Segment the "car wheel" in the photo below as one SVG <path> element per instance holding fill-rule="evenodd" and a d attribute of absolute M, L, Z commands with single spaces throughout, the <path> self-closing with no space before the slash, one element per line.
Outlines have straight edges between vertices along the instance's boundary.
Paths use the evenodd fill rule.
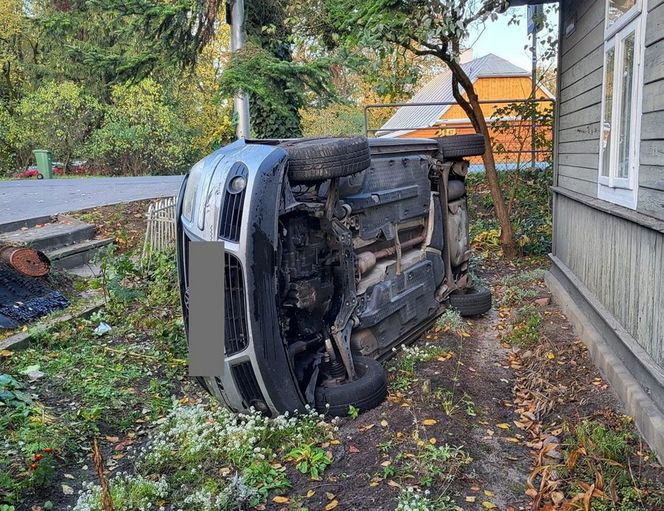
<path fill-rule="evenodd" d="M 365 411 L 374 408 L 384 401 L 387 394 L 387 379 L 385 370 L 379 362 L 369 357 L 355 356 L 353 359 L 358 379 L 344 384 L 317 387 L 315 395 L 317 411 L 332 416 L 347 416 L 351 405 L 361 411 Z"/>
<path fill-rule="evenodd" d="M 485 151 L 485 140 L 483 135 L 479 134 L 472 134 L 468 135 L 457 135 L 438 138 L 438 146 L 445 160 L 457 160 L 472 156 L 482 156 Z"/>
<path fill-rule="evenodd" d="M 468 289 L 457 291 L 451 294 L 449 298 L 450 306 L 455 309 L 463 316 L 475 316 L 483 314 L 489 311 L 492 306 L 492 297 L 491 293 L 488 289 L 481 287 L 473 287 Z"/>
<path fill-rule="evenodd" d="M 292 183 L 314 183 L 337 177 L 343 177 L 363 171 L 371 165 L 371 156 L 369 146 L 366 137 L 359 136 L 348 138 L 318 138 L 302 139 L 284 142 L 280 145 L 288 152 L 288 175 Z"/>

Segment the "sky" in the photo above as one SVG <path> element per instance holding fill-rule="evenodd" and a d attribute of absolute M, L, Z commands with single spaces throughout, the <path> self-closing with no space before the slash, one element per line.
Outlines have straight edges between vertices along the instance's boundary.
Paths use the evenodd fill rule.
<path fill-rule="evenodd" d="M 528 50 L 524 50 L 524 46 L 529 45 L 530 37 L 527 33 L 526 14 L 526 7 L 515 7 L 510 9 L 505 13 L 499 16 L 498 20 L 493 22 L 489 21 L 482 27 L 474 27 L 468 42 L 472 45 L 474 59 L 493 53 L 527 70 L 531 70 L 531 54 Z M 519 17 L 520 21 L 519 25 L 507 25 L 515 14 Z"/>

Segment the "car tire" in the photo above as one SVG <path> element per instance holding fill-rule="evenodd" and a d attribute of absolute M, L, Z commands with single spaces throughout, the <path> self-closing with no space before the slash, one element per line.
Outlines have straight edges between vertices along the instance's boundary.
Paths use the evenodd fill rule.
<path fill-rule="evenodd" d="M 279 145 L 288 152 L 288 175 L 291 183 L 314 183 L 337 177 L 343 177 L 363 171 L 371 165 L 371 158 L 370 149 L 366 137 L 358 136 L 347 138 L 315 138 L 292 140 Z"/>
<path fill-rule="evenodd" d="M 321 385 L 316 389 L 315 398 L 317 411 L 332 416 L 344 416 L 348 415 L 350 405 L 362 411 L 373 409 L 383 402 L 387 395 L 387 378 L 385 370 L 379 362 L 369 357 L 355 356 L 353 360 L 358 378 L 354 381 L 343 384 L 326 387 Z"/>
<path fill-rule="evenodd" d="M 488 312 L 492 306 L 492 296 L 490 290 L 483 287 L 473 287 L 468 289 L 454 292 L 450 296 L 449 300 L 450 306 L 458 311 L 463 317 L 477 316 Z"/>
<path fill-rule="evenodd" d="M 438 138 L 439 149 L 445 160 L 455 160 L 462 159 L 466 157 L 477 156 L 482 156 L 485 152 L 485 140 L 483 135 L 479 134 L 472 134 L 468 135 L 457 135 Z"/>

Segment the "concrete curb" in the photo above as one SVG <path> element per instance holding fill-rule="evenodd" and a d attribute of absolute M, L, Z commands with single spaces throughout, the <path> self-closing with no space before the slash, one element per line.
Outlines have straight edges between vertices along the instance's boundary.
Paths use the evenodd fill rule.
<path fill-rule="evenodd" d="M 0 234 L 14 231 L 19 230 L 25 227 L 28 228 L 36 226 L 34 225 L 49 223 L 53 221 L 53 215 L 38 216 L 16 221 L 12 221 L 0 223 Z"/>
<path fill-rule="evenodd" d="M 609 383 L 622 402 L 628 415 L 632 416 L 639 431 L 646 441 L 656 454 L 660 462 L 664 464 L 664 415 L 655 404 L 629 370 L 613 351 L 559 280 L 554 274 L 548 272 L 545 277 L 545 281 L 558 305 L 562 308 L 568 319 L 573 326 L 576 333 L 588 348 L 592 359 L 604 377 Z"/>
<path fill-rule="evenodd" d="M 41 326 L 48 328 L 64 321 L 69 321 L 76 318 L 87 318 L 102 307 L 106 302 L 102 300 L 97 300 L 82 310 L 75 313 L 62 315 L 45 322 Z M 16 351 L 26 349 L 32 339 L 32 335 L 29 329 L 28 331 L 19 333 L 0 341 L 0 350 L 5 350 Z"/>

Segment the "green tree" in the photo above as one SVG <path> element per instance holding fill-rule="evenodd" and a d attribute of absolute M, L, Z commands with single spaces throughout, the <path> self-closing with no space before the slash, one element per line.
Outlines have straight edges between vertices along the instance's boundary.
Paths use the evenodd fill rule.
<path fill-rule="evenodd" d="M 174 106 L 170 104 L 162 86 L 148 78 L 136 84 L 127 84 L 115 85 L 111 90 L 112 104 L 106 108 L 102 126 L 93 133 L 87 147 L 88 153 L 98 165 L 108 167 L 110 171 L 117 174 L 128 173 L 132 175 L 182 173 L 198 157 L 190 143 L 194 135 L 192 131 L 183 121 Z"/>
<path fill-rule="evenodd" d="M 51 150 L 55 159 L 63 162 L 66 167 L 74 156 L 81 156 L 84 141 L 95 126 L 100 115 L 100 105 L 96 99 L 87 94 L 81 86 L 71 82 L 66 81 L 61 83 L 47 82 L 33 92 L 26 95 L 18 102 L 13 117 L 8 121 L 7 140 L 16 150 L 18 162 L 24 167 L 30 160 L 32 150 L 38 148 Z"/>
<path fill-rule="evenodd" d="M 471 26 L 494 18 L 509 5 L 506 0 L 448 0 L 444 1 L 420 0 L 409 2 L 399 2 L 392 0 L 322 0 L 328 17 L 339 34 L 349 44 L 362 47 L 381 48 L 387 51 L 399 48 L 409 50 L 413 55 L 435 57 L 450 69 L 452 76 L 454 98 L 463 109 L 476 131 L 484 136 L 487 141 L 487 149 L 483 157 L 487 178 L 493 199 L 495 211 L 501 227 L 501 248 L 508 257 L 516 254 L 513 230 L 501 190 L 490 140 L 489 130 L 474 85 L 459 62 L 463 41 L 468 37 Z"/>

